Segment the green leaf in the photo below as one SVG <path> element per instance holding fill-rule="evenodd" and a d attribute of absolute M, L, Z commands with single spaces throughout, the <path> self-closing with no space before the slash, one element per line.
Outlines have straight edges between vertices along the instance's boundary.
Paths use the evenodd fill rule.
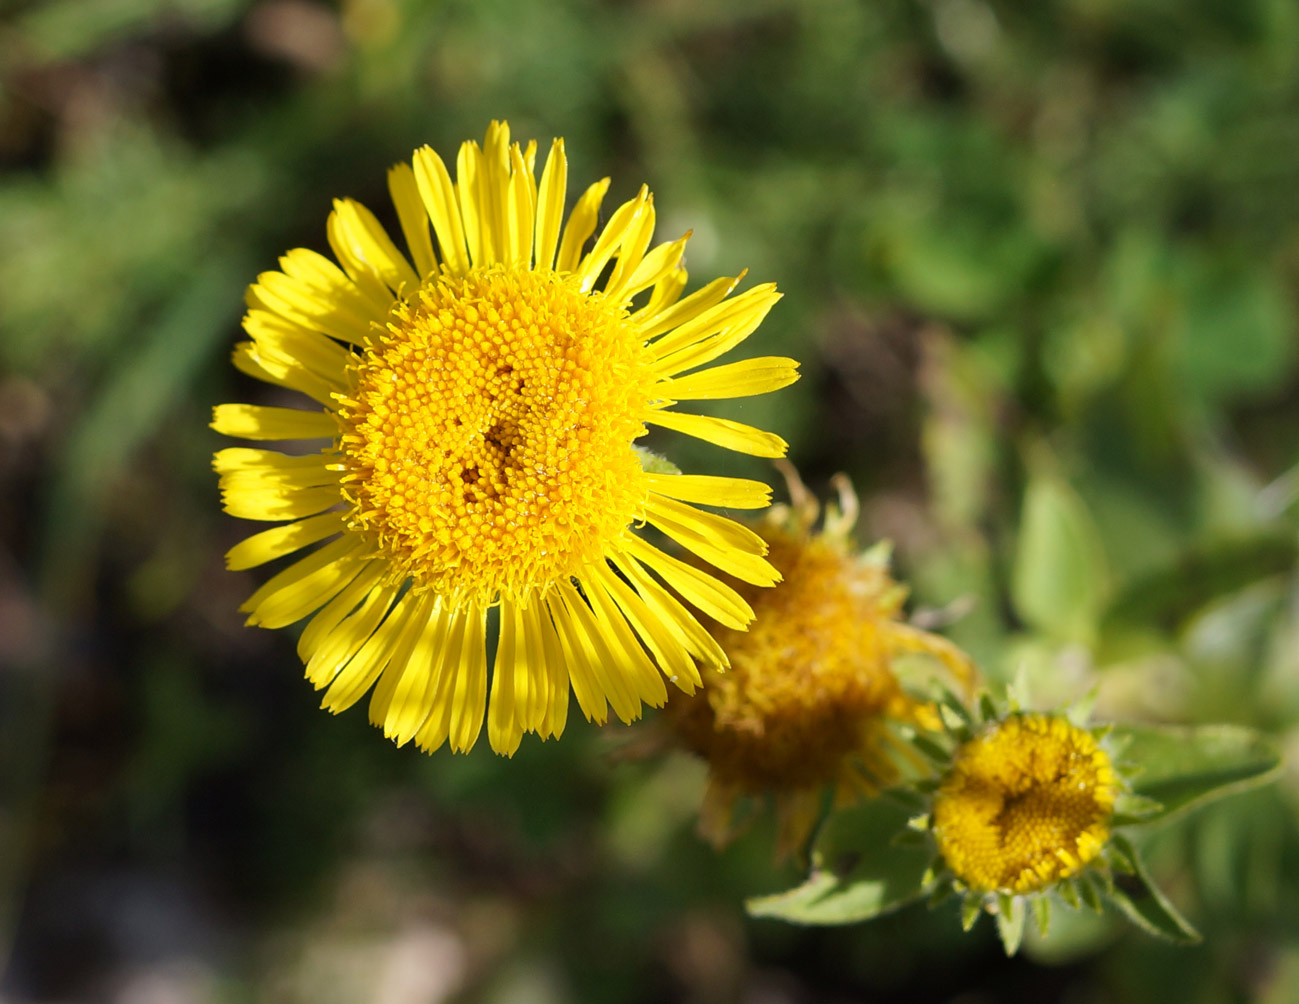
<path fill-rule="evenodd" d="M 1161 806 L 1140 818 L 1141 823 L 1163 821 L 1212 801 L 1268 783 L 1280 772 L 1282 754 L 1267 736 L 1243 726 L 1225 724 L 1196 726 L 1161 725 L 1115 726 L 1114 737 L 1126 742 L 1125 759 L 1143 768 L 1132 783 L 1133 794 Z"/>
<path fill-rule="evenodd" d="M 1095 638 L 1097 623 L 1109 589 L 1107 566 L 1099 535 L 1081 498 L 1060 478 L 1048 475 L 1033 477 L 1026 491 L 1011 585 L 1011 598 L 1020 617 L 1032 627 L 1056 640 L 1090 642 Z"/>
<path fill-rule="evenodd" d="M 1026 916 L 1025 902 L 1022 896 L 1001 895 L 999 899 L 998 911 L 996 916 L 998 933 L 1007 956 L 1013 956 L 1017 953 L 1023 938 Z"/>
<path fill-rule="evenodd" d="M 1037 930 L 1042 937 L 1046 937 L 1049 933 L 1051 917 L 1051 898 L 1047 895 L 1043 894 L 1033 897 L 1032 904 L 1034 918 Z"/>
<path fill-rule="evenodd" d="M 927 844 L 919 847 L 895 843 L 895 836 L 907 831 L 907 823 L 914 810 L 882 798 L 831 815 L 817 835 L 812 851 L 813 868 L 806 882 L 786 892 L 748 899 L 746 907 L 751 916 L 775 918 L 806 925 L 837 925 L 867 920 L 889 912 L 927 895 L 933 887 L 933 877 L 925 878 L 933 854 Z"/>
<path fill-rule="evenodd" d="M 1211 602 L 1261 580 L 1289 572 L 1299 560 L 1299 543 L 1293 534 L 1264 534 L 1252 537 L 1221 542 L 1182 554 L 1177 561 L 1126 583 L 1109 602 L 1101 618 L 1101 663 L 1128 657 L 1142 645 L 1161 644 L 1160 638 L 1177 632 L 1189 618 Z"/>
<path fill-rule="evenodd" d="M 1134 923 L 1151 934 L 1182 944 L 1192 944 L 1201 941 L 1199 933 L 1187 922 L 1154 884 L 1135 849 L 1125 837 L 1119 835 L 1112 838 L 1112 842 L 1134 866 L 1133 874 L 1116 878 L 1113 889 L 1108 893 L 1110 901 Z"/>

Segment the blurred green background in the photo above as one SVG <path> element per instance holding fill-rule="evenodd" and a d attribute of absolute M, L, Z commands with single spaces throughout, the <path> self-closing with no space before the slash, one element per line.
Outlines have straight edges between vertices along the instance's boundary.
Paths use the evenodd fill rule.
<path fill-rule="evenodd" d="M 427 141 L 446 154 L 502 116 L 520 139 L 566 136 L 574 188 L 609 173 L 618 201 L 651 184 L 665 240 L 694 228 L 687 261 L 695 283 L 744 268 L 787 294 L 750 344 L 804 361 L 801 383 L 725 413 L 783 434 L 813 488 L 844 469 L 864 495 L 863 541 L 890 536 L 922 617 L 970 648 L 994 680 L 1024 667 L 1046 703 L 1101 685 L 1100 715 L 1129 720 L 1247 722 L 1295 748 L 1299 715 L 1299 579 L 1296 575 L 1299 421 L 1295 312 L 1299 273 L 1299 5 L 1287 0 L 552 0 L 544 5 L 488 0 L 6 0 L 0 12 L 0 1000 L 11 1002 L 698 1002 L 1291 1002 L 1299 1000 L 1299 777 L 1205 811 L 1150 845 L 1156 875 L 1207 937 L 1198 949 L 1167 948 L 1108 920 L 1059 918 L 1049 940 L 1006 963 L 989 925 L 962 937 L 953 906 L 848 929 L 805 930 L 743 917 L 742 897 L 792 885 L 798 872 L 772 865 L 769 819 L 720 856 L 692 833 L 704 772 L 683 756 L 629 762 L 615 753 L 636 732 L 574 723 L 559 743 L 527 739 L 514 760 L 393 749 L 356 709 L 337 719 L 318 711 L 287 633 L 244 629 L 236 609 L 259 576 L 224 572 L 220 555 L 249 530 L 219 512 L 207 420 L 215 402 L 280 400 L 229 366 L 246 284 L 290 246 L 322 249 L 330 198 L 352 194 L 392 223 L 383 170 Z M 775 478 L 770 467 L 668 436 L 654 443 L 687 468 Z"/>

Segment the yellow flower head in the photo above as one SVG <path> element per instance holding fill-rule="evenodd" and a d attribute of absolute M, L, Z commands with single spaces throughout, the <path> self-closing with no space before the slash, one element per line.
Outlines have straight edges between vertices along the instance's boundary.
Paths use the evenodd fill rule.
<path fill-rule="evenodd" d="M 821 532 L 812 532 L 820 508 L 788 468 L 794 507 L 773 512 L 773 519 L 759 531 L 770 547 L 768 558 L 785 579 L 773 589 L 740 588 L 755 610 L 756 621 L 746 634 L 722 626 L 712 630 L 732 663 L 729 672 L 704 671 L 704 692 L 690 699 L 675 698 L 668 706 L 672 726 L 682 743 L 708 760 L 710 775 L 700 826 L 706 837 L 721 845 L 734 835 L 735 802 L 742 796 L 775 795 L 780 821 L 779 854 L 796 851 L 815 824 L 826 785 L 833 785 L 839 803 L 876 792 L 898 776 L 891 753 L 905 751 L 886 727 L 891 721 L 938 728 L 934 711 L 905 694 L 892 668 L 895 655 L 922 651 L 938 657 L 965 683 L 974 675 L 971 661 L 947 641 L 901 622 L 906 589 L 891 578 L 881 550 L 855 554 L 849 534 L 856 518 L 857 501 L 847 480 L 839 478 L 840 507 L 830 506 Z"/>
<path fill-rule="evenodd" d="M 778 581 L 759 535 L 694 504 L 759 509 L 770 502 L 766 485 L 739 479 L 651 472 L 634 444 L 650 423 L 756 456 L 781 456 L 786 446 L 778 437 L 729 420 L 675 411 L 677 402 L 765 393 L 795 381 L 796 362 L 772 357 L 707 367 L 753 332 L 779 296 L 770 284 L 730 297 L 739 278 L 718 279 L 686 297 L 682 259 L 687 237 L 651 247 L 656 212 L 647 189 L 616 209 L 596 233 L 607 179 L 589 187 L 563 222 L 568 167 L 562 141 L 555 141 L 538 180 L 534 145 L 510 144 L 508 125 L 493 122 L 484 142 L 461 145 L 454 180 L 438 154 L 425 146 L 387 178 L 407 249 L 403 254 L 369 211 L 351 200 L 337 200 L 326 231 L 337 263 L 304 248 L 288 252 L 248 290 L 244 341 L 233 358 L 245 373 L 314 398 L 316 410 L 232 404 L 217 407 L 213 426 L 222 433 L 254 440 L 324 440 L 324 448 L 301 456 L 248 447 L 221 450 L 215 460 L 228 513 L 282 524 L 243 541 L 227 555 L 230 568 L 252 567 L 328 541 L 273 577 L 244 604 L 251 623 L 275 629 L 310 616 L 298 646 L 308 677 L 336 713 L 371 691 L 370 719 L 399 743 L 468 750 L 478 737 L 488 699 L 488 647 L 495 636 L 488 729 L 492 748 L 510 755 L 526 730 L 557 737 L 565 727 L 570 685 L 587 717 L 603 723 L 610 707 L 625 722 L 666 700 L 665 676 L 687 691 L 699 684 L 699 666 L 723 667 L 726 657 L 679 598 L 738 631 L 753 619 L 748 601 L 711 574 L 668 555 L 634 531 L 646 522 L 715 567 L 761 587 Z"/>
<path fill-rule="evenodd" d="M 987 726 L 957 749 L 934 797 L 930 823 L 939 851 L 951 872 L 972 891 L 1017 894 L 1036 892 L 1079 873 L 1099 855 L 1109 837 L 1109 825 L 1120 786 L 1110 759 L 1090 732 L 1055 714 L 1016 713 Z"/>

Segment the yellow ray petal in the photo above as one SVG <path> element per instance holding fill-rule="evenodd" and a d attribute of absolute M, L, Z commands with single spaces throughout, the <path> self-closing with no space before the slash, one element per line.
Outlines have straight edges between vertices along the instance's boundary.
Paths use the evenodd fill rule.
<path fill-rule="evenodd" d="M 646 212 L 652 212 L 652 200 L 647 187 L 642 186 L 637 196 L 617 208 L 597 238 L 591 250 L 578 264 L 574 272 L 579 279 L 581 289 L 585 292 L 590 291 L 609 260 L 625 241 L 634 236 Z"/>
<path fill-rule="evenodd" d="M 570 685 L 568 664 L 564 661 L 559 639 L 547 608 L 542 602 L 533 601 L 525 610 L 525 632 L 528 637 L 528 653 L 539 653 L 538 658 L 545 668 L 544 685 L 538 698 L 544 703 L 538 709 L 539 718 L 534 726 L 543 738 L 561 735 L 565 727 L 569 703 Z"/>
<path fill-rule="evenodd" d="M 297 643 L 297 653 L 305 666 L 320 646 L 346 616 L 353 612 L 383 578 L 385 570 L 384 563 L 380 561 L 369 561 L 351 582 L 313 616 L 304 629 Z"/>
<path fill-rule="evenodd" d="M 687 601 L 726 626 L 743 631 L 753 619 L 753 609 L 735 590 L 708 574 L 666 554 L 639 538 L 629 535 L 624 541 L 625 552 L 654 572 Z"/>
<path fill-rule="evenodd" d="M 729 666 L 729 660 L 724 651 L 713 637 L 699 622 L 696 617 L 644 569 L 640 563 L 629 556 L 615 552 L 610 556 L 613 563 L 633 586 L 661 624 L 665 625 L 693 657 L 705 665 L 723 669 Z M 697 672 L 691 681 L 697 686 L 701 684 Z"/>
<path fill-rule="evenodd" d="M 319 645 L 305 667 L 305 676 L 315 689 L 319 690 L 329 685 L 339 672 L 365 644 L 384 620 L 396 599 L 400 587 L 387 583 L 380 583 L 369 590 L 356 610 L 338 623 Z"/>
<path fill-rule="evenodd" d="M 215 407 L 211 427 L 222 434 L 253 440 L 334 439 L 339 433 L 337 420 L 331 414 L 324 412 L 242 404 L 223 404 Z"/>
<path fill-rule="evenodd" d="M 567 188 L 567 163 L 563 139 L 554 139 L 538 186 L 535 231 L 535 266 L 539 269 L 549 269 L 554 267 Z"/>
<path fill-rule="evenodd" d="M 458 662 L 450 665 L 454 676 L 451 682 L 451 713 L 448 738 L 453 751 L 467 752 L 473 747 L 482 728 L 486 698 L 486 661 L 485 610 L 471 603 L 465 613 L 466 626 L 464 642 Z"/>
<path fill-rule="evenodd" d="M 258 566 L 291 553 L 343 530 L 345 525 L 342 513 L 324 513 L 272 528 L 250 536 L 231 548 L 226 555 L 226 567 L 231 570 L 242 570 Z"/>
<path fill-rule="evenodd" d="M 396 679 L 384 722 L 384 734 L 400 746 L 412 739 L 427 719 L 436 691 L 440 654 L 446 643 L 450 620 L 448 608 L 431 593 L 425 613 L 421 614 L 423 622 L 419 636 L 404 665 L 390 670 L 401 673 Z"/>
<path fill-rule="evenodd" d="M 363 297 L 347 298 L 334 291 L 317 290 L 303 281 L 280 272 L 268 271 L 258 275 L 257 280 L 246 292 L 245 299 L 249 308 L 270 311 L 311 330 L 317 330 L 345 342 L 360 344 L 365 341 L 373 324 L 383 321 L 384 312 Z M 349 288 L 355 294 L 355 288 L 350 279 L 340 273 Z"/>
<path fill-rule="evenodd" d="M 672 400 L 724 399 L 749 396 L 771 392 L 792 384 L 798 379 L 798 361 L 782 357 L 757 357 L 719 366 L 660 382 L 656 389 Z"/>
<path fill-rule="evenodd" d="M 747 327 L 750 332 L 757 326 L 783 294 L 778 292 L 774 284 L 767 282 L 709 307 L 665 333 L 651 344 L 651 351 L 658 360 L 730 329 Z"/>
<path fill-rule="evenodd" d="M 430 615 L 438 600 L 434 593 L 424 593 L 416 596 L 408 595 L 407 599 L 411 605 L 404 624 L 394 643 L 372 693 L 368 711 L 370 724 L 384 728 L 387 735 L 387 726 L 393 711 L 393 703 L 400 682 L 408 669 L 416 673 L 427 673 L 427 664 L 412 667 L 412 659 L 421 640 L 428 627 Z"/>
<path fill-rule="evenodd" d="M 662 673 L 686 692 L 692 692 L 699 683 L 699 673 L 684 644 L 655 613 L 635 589 L 616 574 L 605 564 L 597 568 L 599 583 L 617 605 L 638 636 L 652 652 Z"/>
<path fill-rule="evenodd" d="M 643 475 L 645 486 L 649 491 L 678 500 L 726 508 L 747 509 L 765 508 L 771 503 L 772 490 L 767 484 L 753 480 L 719 476 L 647 473 Z"/>
<path fill-rule="evenodd" d="M 629 301 L 646 288 L 659 284 L 667 277 L 676 273 L 687 242 L 692 235 L 688 233 L 676 241 L 659 245 L 643 257 L 634 271 L 621 282 L 615 283 L 613 276 L 605 291 L 607 295 L 620 301 Z"/>
<path fill-rule="evenodd" d="M 388 171 L 388 187 L 390 196 L 396 209 L 404 238 L 412 257 L 417 276 L 422 279 L 435 270 L 437 264 L 429 229 L 429 216 L 424 208 L 415 175 L 411 165 L 401 161 Z"/>
<path fill-rule="evenodd" d="M 525 730 L 524 720 L 529 695 L 526 684 L 526 666 L 522 675 L 516 669 L 526 659 L 525 642 L 521 628 L 522 612 L 518 605 L 503 597 L 499 606 L 500 624 L 498 642 L 493 669 L 488 712 L 488 742 L 495 752 L 511 757 L 517 749 Z M 521 694 L 519 685 L 522 681 L 524 685 Z"/>
<path fill-rule="evenodd" d="M 632 296 L 624 290 L 630 285 L 629 281 L 636 273 L 643 261 L 654 231 L 656 217 L 652 198 L 646 189 L 645 205 L 638 218 L 629 228 L 619 243 L 616 259 L 608 281 L 604 288 L 606 295 L 619 301 Z"/>
<path fill-rule="evenodd" d="M 282 627 L 295 622 L 326 603 L 358 574 L 364 564 L 363 542 L 351 536 L 344 536 L 325 545 L 311 554 L 297 561 L 267 581 L 241 605 L 240 610 L 250 614 L 246 622 L 249 626 Z"/>
<path fill-rule="evenodd" d="M 468 622 L 465 608 L 448 611 L 444 641 L 436 659 L 436 677 L 430 681 L 429 710 L 423 724 L 415 734 L 415 742 L 420 748 L 430 752 L 435 750 L 445 743 L 449 735 L 452 709 L 452 693 L 455 681 L 455 675 L 461 662 Z"/>
<path fill-rule="evenodd" d="M 437 236 L 443 265 L 452 274 L 465 275 L 470 267 L 466 238 L 458 196 L 447 169 L 440 156 L 430 146 L 425 146 L 414 153 L 413 167 L 419 194 Z"/>
<path fill-rule="evenodd" d="M 322 700 L 321 707 L 336 714 L 350 707 L 372 687 L 383 672 L 398 643 L 403 637 L 413 610 L 417 605 L 416 599 L 408 594 L 396 602 L 376 629 L 334 677 Z"/>
<path fill-rule="evenodd" d="M 351 199 L 336 200 L 327 228 L 332 247 L 344 268 L 362 288 L 373 288 L 377 297 L 389 290 L 393 294 L 418 286 L 419 278 L 377 219 L 366 207 Z"/>
<path fill-rule="evenodd" d="M 523 157 L 516 144 L 511 150 L 511 172 L 508 184 L 505 229 L 507 240 L 507 262 L 516 267 L 528 267 L 531 263 L 537 192 L 535 178 L 524 162 Z"/>
<path fill-rule="evenodd" d="M 638 704 L 632 717 L 639 718 L 641 713 L 640 703 L 660 708 L 668 697 L 662 676 L 648 657 L 638 638 L 629 625 L 624 613 L 600 583 L 598 574 L 584 573 L 581 580 L 599 631 L 615 661 L 608 666 L 609 676 L 631 681 Z M 608 568 L 602 561 L 601 566 Z"/>
<path fill-rule="evenodd" d="M 336 390 L 343 390 L 347 388 L 346 369 L 357 358 L 351 351 L 331 339 L 267 310 L 256 309 L 248 311 L 243 320 L 243 328 L 256 344 L 259 354 L 276 360 L 285 365 L 294 364 L 300 366 Z"/>
<path fill-rule="evenodd" d="M 255 343 L 249 341 L 237 343 L 231 357 L 234 366 L 251 377 L 268 383 L 304 393 L 320 404 L 332 405 L 332 396 L 335 388 L 316 377 L 293 360 L 282 360 L 259 351 Z"/>
<path fill-rule="evenodd" d="M 766 552 L 765 544 L 753 534 L 760 550 L 744 550 L 737 544 L 741 533 L 752 533 L 733 521 L 659 496 L 651 496 L 646 506 L 646 519 L 684 547 L 729 574 L 758 586 L 770 586 L 782 580 L 778 571 L 760 555 Z"/>
<path fill-rule="evenodd" d="M 587 240 L 594 233 L 598 220 L 600 207 L 610 184 L 610 179 L 606 177 L 588 187 L 572 210 L 563 233 L 556 266 L 556 270 L 562 273 L 574 271 L 577 267 Z"/>
<path fill-rule="evenodd" d="M 789 448 L 781 437 L 744 424 L 721 418 L 662 410 L 648 411 L 644 417 L 645 422 L 671 429 L 727 449 L 754 456 L 774 458 L 783 457 Z"/>
<path fill-rule="evenodd" d="M 642 337 L 649 341 L 662 335 L 708 311 L 727 297 L 744 277 L 747 272 L 741 272 L 739 276 L 718 278 L 683 299 L 673 301 L 665 310 L 651 312 L 648 308 L 633 315 L 642 328 Z"/>

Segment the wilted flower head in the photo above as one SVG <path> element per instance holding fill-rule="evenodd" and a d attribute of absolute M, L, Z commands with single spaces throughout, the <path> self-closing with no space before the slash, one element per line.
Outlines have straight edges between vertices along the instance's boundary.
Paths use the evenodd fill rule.
<path fill-rule="evenodd" d="M 669 722 L 679 742 L 707 760 L 710 780 L 701 814 L 701 831 L 716 844 L 727 842 L 737 830 L 737 802 L 744 797 L 774 796 L 780 818 L 779 854 L 800 848 L 817 820 L 827 784 L 840 804 L 875 793 L 897 777 L 895 757 L 907 755 L 907 747 L 894 736 L 893 725 L 938 728 L 934 709 L 905 693 L 894 670 L 894 658 L 907 652 L 934 655 L 963 685 L 973 681 L 971 660 L 946 640 L 902 622 L 902 606 L 908 591 L 889 576 L 886 548 L 857 552 L 850 537 L 859 506 L 847 478 L 837 477 L 838 505 L 828 504 L 821 530 L 814 530 L 820 507 L 787 466 L 793 505 L 776 507 L 758 531 L 769 547 L 768 557 L 784 580 L 769 591 L 738 586 L 756 613 L 748 633 L 717 626 L 711 631 L 732 663 L 727 673 L 705 670 L 703 692 L 688 698 L 677 695 L 669 705 Z"/>

